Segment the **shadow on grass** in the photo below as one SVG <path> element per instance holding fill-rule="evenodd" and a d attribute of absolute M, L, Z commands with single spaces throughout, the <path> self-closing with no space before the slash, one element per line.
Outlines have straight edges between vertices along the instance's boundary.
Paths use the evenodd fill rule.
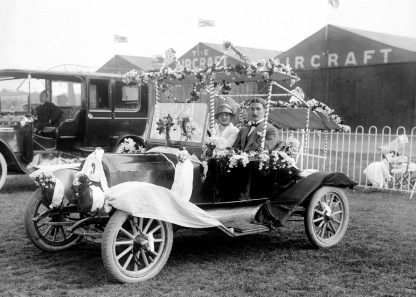
<path fill-rule="evenodd" d="M 29 177 L 28 175 L 24 174 L 11 174 L 7 176 L 5 183 L 2 189 L 1 190 L 1 194 L 9 194 L 21 191 L 27 191 L 32 192 L 36 190 L 36 187 L 34 183 Z"/>

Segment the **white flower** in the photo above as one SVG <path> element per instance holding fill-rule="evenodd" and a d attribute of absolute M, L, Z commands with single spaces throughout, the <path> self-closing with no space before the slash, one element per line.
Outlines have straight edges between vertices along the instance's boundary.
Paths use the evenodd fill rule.
<path fill-rule="evenodd" d="M 215 149 L 213 152 L 213 157 L 216 158 L 221 158 L 226 156 L 230 154 L 230 151 L 226 149 L 224 150 L 219 150 Z"/>
<path fill-rule="evenodd" d="M 183 162 L 191 158 L 191 156 L 187 150 L 180 150 L 178 154 L 178 158 L 180 162 Z"/>
<path fill-rule="evenodd" d="M 259 137 L 263 137 L 264 133 L 262 131 L 258 131 L 257 134 Z"/>
<path fill-rule="evenodd" d="M 240 155 L 236 154 L 231 156 L 230 159 L 229 164 L 229 168 L 237 167 L 240 163 L 243 167 L 247 167 L 246 166 L 249 162 L 248 154 L 246 153 L 241 153 Z"/>

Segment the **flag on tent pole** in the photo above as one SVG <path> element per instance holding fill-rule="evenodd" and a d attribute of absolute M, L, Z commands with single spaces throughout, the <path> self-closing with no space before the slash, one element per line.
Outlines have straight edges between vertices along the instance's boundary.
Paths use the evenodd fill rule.
<path fill-rule="evenodd" d="M 214 20 L 202 19 L 198 19 L 198 26 L 201 27 L 215 27 L 215 22 Z"/>
<path fill-rule="evenodd" d="M 114 36 L 114 42 L 119 43 L 127 43 L 128 41 L 127 37 L 116 34 Z"/>
<path fill-rule="evenodd" d="M 328 2 L 332 7 L 333 8 L 335 9 L 338 8 L 339 4 L 339 0 L 328 0 Z"/>

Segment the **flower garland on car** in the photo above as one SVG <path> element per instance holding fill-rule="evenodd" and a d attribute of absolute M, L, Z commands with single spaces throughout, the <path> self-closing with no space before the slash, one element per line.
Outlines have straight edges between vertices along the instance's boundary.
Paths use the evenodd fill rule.
<path fill-rule="evenodd" d="M 266 151 L 261 152 L 257 151 L 247 153 L 240 151 L 242 150 L 227 149 L 225 147 L 221 150 L 217 149 L 217 144 L 218 138 L 208 138 L 205 143 L 208 149 L 213 153 L 204 155 L 209 159 L 217 159 L 223 166 L 227 167 L 227 171 L 229 172 L 231 168 L 235 168 L 241 166 L 245 168 L 250 161 L 258 161 L 260 165 L 259 169 L 270 169 L 274 170 L 281 169 L 287 169 L 290 175 L 292 168 L 296 168 L 295 156 L 299 153 L 299 141 L 293 137 L 289 137 L 280 150 L 275 150 L 270 152 Z"/>
<path fill-rule="evenodd" d="M 195 76 L 197 80 L 191 93 L 192 100 L 197 100 L 199 92 L 207 88 L 210 83 L 211 76 L 219 72 L 230 74 L 245 75 L 252 77 L 260 74 L 262 80 L 268 80 L 273 73 L 284 73 L 288 75 L 295 76 L 295 74 L 290 66 L 280 63 L 279 59 L 270 59 L 266 60 L 262 59 L 256 62 L 250 62 L 247 56 L 243 55 L 231 42 L 227 41 L 223 44 L 226 51 L 233 50 L 242 61 L 240 64 L 230 64 L 226 66 L 222 66 L 215 64 L 208 66 L 206 65 L 195 70 L 192 70 L 182 66 L 177 60 L 175 55 L 170 55 L 169 59 L 172 60 L 172 65 L 175 64 L 174 68 L 166 67 L 162 67 L 159 72 L 142 72 L 140 73 L 136 70 L 131 70 L 124 75 L 123 82 L 127 84 L 135 83 L 139 85 L 146 85 L 157 82 L 160 88 L 169 99 L 172 95 L 169 89 L 169 84 L 165 81 L 174 80 L 182 80 L 191 76 Z M 229 88 L 229 84 L 222 82 L 219 83 L 215 82 L 214 87 L 220 89 L 223 93 L 227 93 Z M 292 84 L 297 80 L 293 77 Z M 169 52 L 175 52 L 172 48 Z"/>
<path fill-rule="evenodd" d="M 230 168 L 238 167 L 239 166 L 246 167 L 249 162 L 249 156 L 248 154 L 243 152 L 239 152 L 239 153 L 229 155 L 228 166 Z"/>

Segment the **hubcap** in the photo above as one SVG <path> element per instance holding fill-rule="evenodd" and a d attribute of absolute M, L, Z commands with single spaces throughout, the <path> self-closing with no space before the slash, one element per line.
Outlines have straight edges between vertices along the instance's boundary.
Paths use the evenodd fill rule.
<path fill-rule="evenodd" d="M 143 250 L 145 251 L 149 251 L 150 249 L 150 247 L 148 238 L 149 237 L 144 234 L 138 234 L 133 240 L 133 252 L 136 253 Z"/>
<path fill-rule="evenodd" d="M 325 203 L 321 203 L 321 206 L 323 210 L 324 216 L 325 221 L 328 221 L 332 219 L 332 210 L 328 205 L 328 204 L 324 202 Z"/>
<path fill-rule="evenodd" d="M 166 234 L 162 222 L 152 219 L 132 217 L 128 217 L 121 227 L 116 237 L 114 249 L 116 258 L 118 262 L 118 266 L 126 273 L 132 273 L 135 275 L 148 271 L 154 267 L 161 256 L 165 246 Z"/>
<path fill-rule="evenodd" d="M 342 202 L 339 196 L 335 193 L 328 193 L 316 204 L 314 210 L 313 221 L 315 233 L 319 239 L 325 241 L 330 239 L 335 236 L 340 229 L 344 218 L 344 207 Z"/>

